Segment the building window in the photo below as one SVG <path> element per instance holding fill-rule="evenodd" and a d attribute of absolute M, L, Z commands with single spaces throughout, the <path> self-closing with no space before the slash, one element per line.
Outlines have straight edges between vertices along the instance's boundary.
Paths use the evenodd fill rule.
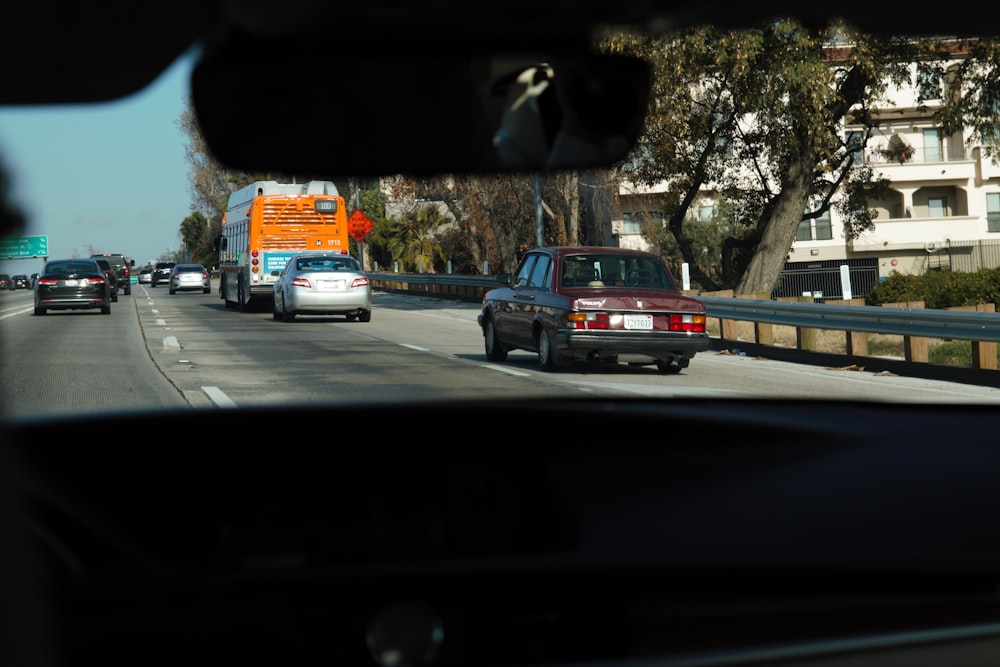
<path fill-rule="evenodd" d="M 925 162 L 940 162 L 943 160 L 942 155 L 942 141 L 939 129 L 923 129 L 924 159 Z"/>
<path fill-rule="evenodd" d="M 812 240 L 811 227 L 811 220 L 807 219 L 802 219 L 799 224 L 795 240 L 798 241 L 808 241 Z"/>
<path fill-rule="evenodd" d="M 660 211 L 643 211 L 638 212 L 623 213 L 623 219 L 622 234 L 639 234 L 642 232 L 641 227 L 643 221 L 648 220 L 655 224 L 662 226 L 664 221 L 664 214 Z"/>
<path fill-rule="evenodd" d="M 829 240 L 833 238 L 832 231 L 832 227 L 829 210 L 827 210 L 819 217 L 812 221 L 815 231 L 815 236 L 816 240 Z"/>
<path fill-rule="evenodd" d="M 937 72 L 929 69 L 918 71 L 918 93 L 920 101 L 935 100 L 941 99 L 941 93 L 940 78 Z"/>
<path fill-rule="evenodd" d="M 623 224 L 622 233 L 627 234 L 637 234 L 641 232 L 640 223 L 637 219 L 633 219 L 633 213 L 623 213 Z"/>
<path fill-rule="evenodd" d="M 945 217 L 948 215 L 947 206 L 947 198 L 943 197 L 930 197 L 928 200 L 928 216 L 934 218 Z"/>
<path fill-rule="evenodd" d="M 711 221 L 713 218 L 715 210 L 714 204 L 708 204 L 706 205 L 701 205 L 698 210 L 698 220 L 703 221 Z"/>
<path fill-rule="evenodd" d="M 797 241 L 828 240 L 832 239 L 832 226 L 830 218 L 829 209 L 817 218 L 809 218 L 801 220 L 798 227 L 795 240 Z"/>
<path fill-rule="evenodd" d="M 986 195 L 987 213 L 987 220 L 988 232 L 1000 232 L 1000 194 L 994 193 Z"/>
<path fill-rule="evenodd" d="M 862 134 L 858 132 L 849 132 L 846 137 L 845 144 L 848 150 L 853 156 L 854 165 L 855 164 L 859 165 L 863 163 L 862 144 Z"/>

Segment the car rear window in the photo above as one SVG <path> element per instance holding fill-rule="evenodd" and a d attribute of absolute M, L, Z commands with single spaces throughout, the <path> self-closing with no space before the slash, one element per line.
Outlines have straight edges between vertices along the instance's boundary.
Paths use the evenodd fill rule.
<path fill-rule="evenodd" d="M 319 258 L 302 258 L 296 261 L 296 269 L 300 271 L 359 271 L 359 266 L 353 259 L 342 257 L 321 257 Z"/>
<path fill-rule="evenodd" d="M 676 285 L 659 262 L 652 258 L 610 254 L 569 255 L 563 259 L 560 282 L 563 287 L 602 286 L 620 286 L 662 289 L 677 289 Z"/>
<path fill-rule="evenodd" d="M 66 274 L 68 275 L 82 273 L 88 273 L 101 272 L 96 263 L 76 262 L 66 262 L 62 263 L 50 264 L 46 266 L 46 274 Z"/>

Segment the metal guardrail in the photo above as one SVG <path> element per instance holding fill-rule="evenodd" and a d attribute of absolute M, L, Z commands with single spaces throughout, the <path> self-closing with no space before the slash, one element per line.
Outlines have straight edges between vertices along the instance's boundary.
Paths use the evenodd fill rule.
<path fill-rule="evenodd" d="M 989 342 L 1000 342 L 1000 313 L 908 308 L 892 308 L 720 297 L 697 296 L 705 303 L 708 317 L 758 322 L 797 327 L 900 335 L 904 336 Z M 376 285 L 390 288 L 394 284 L 404 291 L 429 293 L 446 297 L 455 291 L 447 288 L 472 288 L 469 298 L 480 298 L 483 291 L 498 285 L 494 277 L 446 274 L 370 273 L 369 277 Z"/>
<path fill-rule="evenodd" d="M 707 315 L 717 318 L 760 322 L 806 328 L 838 330 L 932 338 L 990 342 L 1000 342 L 1000 313 L 908 308 L 890 308 L 874 306 L 856 306 L 813 303 L 698 296 L 706 305 Z"/>
<path fill-rule="evenodd" d="M 707 315 L 719 322 L 718 344 L 724 348 L 736 342 L 742 350 L 755 349 L 771 358 L 829 365 L 836 367 L 861 368 L 874 364 L 886 371 L 915 376 L 1000 387 L 996 346 L 1000 340 L 1000 312 L 867 306 L 842 303 L 818 303 L 807 301 L 787 301 L 695 294 L 706 306 Z M 493 276 L 438 274 L 404 274 L 376 272 L 368 274 L 374 288 L 411 294 L 479 302 L 486 291 L 498 284 Z M 933 339 L 968 341 L 971 346 L 972 367 L 929 363 L 929 342 Z M 868 353 L 869 334 L 899 335 L 903 338 L 903 358 L 871 357 Z M 838 331 L 844 334 L 844 352 L 821 352 L 817 334 L 821 330 Z M 777 344 L 773 329 L 775 325 L 795 327 L 797 344 L 790 348 Z M 753 323 L 752 339 L 747 341 L 736 327 L 739 321 Z"/>
<path fill-rule="evenodd" d="M 1000 313 L 991 313 L 915 308 L 884 308 L 876 306 L 856 306 L 703 296 L 697 296 L 705 305 L 709 317 L 734 320 L 742 320 L 814 329 L 827 329 L 908 336 L 990 342 L 1000 342 Z M 490 289 L 498 284 L 493 276 L 470 276 L 430 273 L 370 273 L 369 277 L 377 286 L 395 284 L 416 286 L 405 291 L 428 292 L 448 296 L 447 287 L 473 288 L 474 291 Z M 435 286 L 440 289 L 423 289 Z"/>

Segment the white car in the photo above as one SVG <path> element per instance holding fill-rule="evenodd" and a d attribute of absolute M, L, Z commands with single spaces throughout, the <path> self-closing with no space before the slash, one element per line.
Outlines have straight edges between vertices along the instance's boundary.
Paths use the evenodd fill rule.
<path fill-rule="evenodd" d="M 151 284 L 151 277 L 152 269 L 149 267 L 145 267 L 141 269 L 138 275 L 137 282 L 140 284 Z"/>
<path fill-rule="evenodd" d="M 168 280 L 169 292 L 172 296 L 179 291 L 200 291 L 205 294 L 211 293 L 210 275 L 206 267 L 201 264 L 189 263 L 178 263 L 173 268 Z"/>
<path fill-rule="evenodd" d="M 303 253 L 291 257 L 273 285 L 273 319 L 290 322 L 298 315 L 343 315 L 350 321 L 369 322 L 371 318 L 372 298 L 370 283 L 358 261 L 349 255 L 334 253 Z"/>

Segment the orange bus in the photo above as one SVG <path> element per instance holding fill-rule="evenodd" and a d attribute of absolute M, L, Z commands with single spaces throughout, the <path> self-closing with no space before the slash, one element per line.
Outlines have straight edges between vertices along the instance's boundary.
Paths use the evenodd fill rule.
<path fill-rule="evenodd" d="M 308 251 L 331 251 L 349 254 L 349 239 L 345 201 L 332 181 L 314 181 L 298 184 L 284 184 L 273 181 L 258 181 L 231 193 L 223 222 L 222 231 L 216 242 L 219 259 L 220 285 L 219 292 L 227 307 L 238 308 L 242 311 L 262 308 L 273 302 L 273 282 L 293 254 Z"/>

